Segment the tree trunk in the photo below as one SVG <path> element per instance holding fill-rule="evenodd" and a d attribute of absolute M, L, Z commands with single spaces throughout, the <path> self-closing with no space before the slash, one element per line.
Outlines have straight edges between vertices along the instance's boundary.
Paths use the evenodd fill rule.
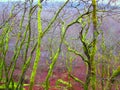
<path fill-rule="evenodd" d="M 98 33 L 97 32 L 97 16 L 96 9 L 97 7 L 96 0 L 92 0 L 92 4 L 93 8 L 92 16 L 93 28 L 93 37 L 92 44 L 92 48 L 87 48 L 89 49 L 88 53 L 89 51 L 89 56 L 91 57 L 88 57 L 89 62 L 88 65 L 88 70 L 87 73 L 88 71 L 87 75 L 86 80 L 84 87 L 84 90 L 88 90 L 89 87 L 89 89 L 92 88 L 92 90 L 96 90 L 96 65 L 95 60 L 96 46 Z"/>

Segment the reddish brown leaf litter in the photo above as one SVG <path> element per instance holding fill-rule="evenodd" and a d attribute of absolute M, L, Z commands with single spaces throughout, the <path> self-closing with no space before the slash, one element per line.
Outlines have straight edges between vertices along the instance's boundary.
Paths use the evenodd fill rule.
<path fill-rule="evenodd" d="M 58 62 L 54 69 L 52 75 L 50 79 L 50 86 L 51 86 L 49 90 L 65 90 L 63 89 L 67 87 L 66 86 L 62 84 L 59 84 L 59 87 L 57 87 L 56 83 L 58 79 L 62 79 L 63 80 L 71 83 L 72 84 L 72 88 L 67 88 L 67 90 L 83 90 L 82 86 L 80 85 L 81 84 L 75 81 L 71 78 L 69 78 L 69 76 L 67 68 L 63 65 L 64 66 L 60 65 L 59 64 Z M 35 84 L 33 88 L 33 90 L 44 90 L 43 88 L 43 84 L 45 80 L 46 76 L 48 72 L 49 67 L 48 66 L 47 64 L 46 66 L 46 60 L 42 60 L 46 58 L 42 58 L 40 62 L 38 63 L 40 64 L 38 68 L 37 73 L 35 80 Z M 77 59 L 73 61 L 73 64 L 71 74 L 84 81 L 85 79 L 85 73 L 86 69 L 85 65 L 81 59 L 79 58 L 77 58 Z M 22 59 L 20 58 L 19 58 L 17 63 L 18 63 L 13 75 L 14 81 L 16 81 L 17 82 L 20 76 L 21 70 L 21 68 L 17 66 L 20 65 L 20 67 L 22 63 Z M 30 80 L 29 82 L 31 72 L 32 70 L 32 65 L 30 65 L 30 67 L 28 69 L 26 73 L 24 82 L 25 84 L 29 84 Z M 8 52 L 9 60 L 12 53 L 13 56 L 13 53 Z M 27 90 L 29 89 L 29 86 L 27 86 L 23 87 Z"/>
<path fill-rule="evenodd" d="M 53 73 L 50 79 L 50 86 L 51 86 L 49 90 L 63 90 L 66 86 L 62 84 L 61 83 L 59 88 L 58 86 L 57 88 L 56 83 L 58 79 L 62 79 L 62 80 L 70 82 L 72 84 L 72 88 L 68 88 L 67 90 L 83 90 L 82 86 L 80 85 L 81 84 L 75 81 L 71 78 L 69 79 L 68 71 L 65 69 L 66 70 L 62 70 L 62 68 L 56 66 L 53 71 Z M 48 71 L 47 67 L 48 69 L 47 65 L 45 70 L 45 67 L 40 70 L 40 69 L 37 70 L 37 74 L 35 80 L 35 84 L 33 90 L 44 90 L 42 86 L 43 86 L 42 84 L 44 83 L 46 76 L 48 72 Z M 84 63 L 80 60 L 75 60 L 75 61 L 74 63 L 78 61 L 79 63 L 76 64 L 73 69 L 71 73 L 72 74 L 78 78 L 82 80 L 85 80 L 85 73 L 84 75 L 85 71 L 85 67 Z M 29 87 L 28 86 L 24 87 L 27 89 L 25 90 L 28 90 Z M 28 73 L 30 72 L 27 72 L 28 76 L 29 75 Z M 78 64 L 80 65 L 77 65 Z"/>
<path fill-rule="evenodd" d="M 61 80 L 69 82 L 73 85 L 72 86 L 71 88 L 67 88 L 67 90 L 83 90 L 83 86 L 78 82 L 77 82 L 70 77 L 69 78 L 69 73 L 66 66 L 61 60 L 60 57 L 54 68 L 52 75 L 50 79 L 50 89 L 48 90 L 66 90 L 64 89 L 68 86 L 62 84 L 62 83 L 58 85 L 56 83 L 58 79 L 63 79 Z M 45 62 L 47 62 L 47 58 L 43 55 L 41 57 L 41 62 L 40 60 L 37 72 L 35 79 L 35 84 L 33 88 L 33 90 L 44 90 L 43 87 L 44 85 L 43 84 L 45 81 L 45 79 L 49 69 L 49 67 L 48 63 Z M 74 61 L 73 59 L 72 65 L 72 69 L 70 73 L 71 74 L 83 81 L 85 81 L 86 73 L 86 67 L 85 63 L 80 59 L 82 58 L 77 57 Z M 23 62 L 22 57 L 19 57 L 17 61 L 17 65 L 14 72 L 13 79 L 16 83 L 18 81 L 21 73 L 21 68 L 23 63 L 21 62 Z M 29 84 L 31 82 L 29 81 L 32 69 L 32 66 L 34 62 L 34 59 L 33 59 L 30 66 L 27 70 L 26 75 L 25 73 L 25 78 L 24 82 L 25 84 Z M 13 54 L 14 53 L 9 51 L 7 54 L 6 62 L 8 66 L 10 63 L 10 61 L 13 55 Z M 23 87 L 27 90 L 29 89 L 29 86 L 27 86 Z M 101 85 L 96 85 L 99 86 L 100 86 L 98 90 L 101 90 Z M 5 83 L 0 83 L 0 85 L 4 84 Z M 100 66 L 99 66 L 100 68 L 102 67 Z M 115 88 L 111 89 L 114 90 L 114 89 Z"/>

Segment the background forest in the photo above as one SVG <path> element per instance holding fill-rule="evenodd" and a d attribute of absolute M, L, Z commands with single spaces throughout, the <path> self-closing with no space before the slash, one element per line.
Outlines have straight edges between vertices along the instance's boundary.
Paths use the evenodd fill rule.
<path fill-rule="evenodd" d="M 0 60 L 0 90 L 120 90 L 120 28 L 120 0 L 61 0 L 22 0 L 18 0 L 12 1 L 0 0 Z"/>

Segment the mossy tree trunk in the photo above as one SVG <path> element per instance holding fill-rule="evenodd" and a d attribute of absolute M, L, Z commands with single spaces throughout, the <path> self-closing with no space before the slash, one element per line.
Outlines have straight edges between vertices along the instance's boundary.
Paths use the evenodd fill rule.
<path fill-rule="evenodd" d="M 96 50 L 97 36 L 98 36 L 97 27 L 97 11 L 96 13 L 97 9 L 97 5 L 96 0 L 92 0 L 93 11 L 92 15 L 93 25 L 93 48 L 91 53 L 90 64 L 91 68 L 90 66 L 91 74 L 91 79 L 90 83 L 92 87 L 93 90 L 96 90 L 96 64 L 94 56 L 95 56 Z"/>
<path fill-rule="evenodd" d="M 40 58 L 41 54 L 41 49 L 40 51 L 42 37 L 42 32 L 43 34 L 42 29 L 41 16 L 42 9 L 41 0 L 38 0 L 38 15 L 37 19 L 38 23 L 37 21 L 38 25 L 38 31 L 37 44 L 37 49 L 36 47 L 37 51 L 36 49 L 36 55 L 34 63 L 33 68 L 30 79 L 30 85 L 29 90 L 33 90 L 34 82 L 36 74 L 36 72 Z"/>
<path fill-rule="evenodd" d="M 92 90 L 96 90 L 96 68 L 95 55 L 97 47 L 96 49 L 96 47 L 98 34 L 97 29 L 97 14 L 96 9 L 97 11 L 97 5 L 96 0 L 92 0 L 92 4 L 93 10 L 92 15 L 93 29 L 93 36 L 92 45 L 91 43 L 92 47 L 87 49 L 88 55 L 87 56 L 89 61 L 88 64 L 88 70 L 86 80 L 84 87 L 84 90 L 88 90 L 89 86 L 90 88 L 91 86 Z"/>

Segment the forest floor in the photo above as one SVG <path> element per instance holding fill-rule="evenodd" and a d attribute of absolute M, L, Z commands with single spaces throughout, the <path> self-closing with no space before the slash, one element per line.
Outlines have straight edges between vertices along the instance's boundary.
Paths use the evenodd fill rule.
<path fill-rule="evenodd" d="M 73 61 L 71 65 L 72 68 L 70 72 L 69 72 L 65 62 L 65 59 L 63 60 L 59 58 L 55 65 L 55 67 L 54 67 L 52 75 L 49 80 L 50 80 L 50 89 L 48 90 L 83 90 L 83 86 L 78 82 L 76 82 L 71 76 L 70 78 L 70 74 L 75 76 L 77 78 L 83 81 L 85 81 L 86 75 L 86 64 L 82 61 L 80 57 L 76 57 Z M 46 57 L 44 57 L 44 53 L 41 54 L 41 59 L 38 66 L 37 73 L 35 79 L 35 84 L 33 88 L 33 90 L 44 90 L 44 85 L 45 79 L 49 69 L 49 66 L 48 61 Z M 14 73 L 13 78 L 16 83 L 18 81 L 21 74 L 22 64 L 23 66 L 22 62 L 22 58 L 20 57 L 19 56 L 17 63 Z M 24 90 L 29 90 L 30 77 L 34 61 L 34 57 L 36 56 L 33 56 L 33 58 L 29 67 L 26 72 L 25 77 L 24 84 L 28 85 L 23 87 L 26 89 Z M 100 75 L 97 74 L 97 90 L 102 90 L 101 86 L 101 82 Z M 71 87 L 66 87 L 68 86 L 62 83 L 59 83 L 58 85 L 57 81 L 59 80 L 62 80 L 68 82 L 73 86 Z M 12 55 L 13 57 L 13 53 L 12 52 L 8 52 L 7 55 L 8 60 L 7 62 L 8 64 L 11 57 Z M 118 87 L 120 88 L 120 84 Z M 114 90 L 114 86 L 113 89 L 111 90 Z"/>
<path fill-rule="evenodd" d="M 62 59 L 62 61 L 58 59 L 58 60 L 53 71 L 52 75 L 50 79 L 50 86 L 51 86 L 49 90 L 83 90 L 83 89 L 82 85 L 78 82 L 77 82 L 70 77 L 68 70 L 66 66 L 65 61 L 64 63 Z M 34 89 L 32 90 L 44 90 L 43 87 L 44 87 L 43 84 L 44 82 L 49 69 L 49 64 L 48 66 L 46 58 L 42 57 L 41 58 L 37 71 L 37 73 L 35 78 L 35 82 Z M 85 81 L 86 73 L 86 67 L 84 63 L 81 59 L 81 57 L 80 59 L 79 57 L 74 60 L 73 59 L 72 65 L 72 69 L 70 73 L 71 74 L 83 81 Z M 23 58 L 19 57 L 17 63 L 14 73 L 13 78 L 15 82 L 17 82 L 20 76 L 21 72 L 22 59 Z M 26 73 L 25 76 L 24 84 L 28 84 L 28 86 L 23 87 L 27 90 L 28 90 L 30 81 L 29 82 L 30 78 L 30 77 L 34 60 L 33 61 L 32 59 L 31 64 Z M 72 86 L 72 88 L 66 88 L 67 86 L 61 83 L 60 82 L 58 86 L 57 84 L 57 80 L 59 79 L 62 79 L 64 81 L 70 82 L 70 83 Z M 7 56 L 8 60 L 11 60 L 10 59 L 13 54 L 12 52 L 8 52 Z M 7 61 L 8 65 L 9 63 L 9 61 Z"/>

